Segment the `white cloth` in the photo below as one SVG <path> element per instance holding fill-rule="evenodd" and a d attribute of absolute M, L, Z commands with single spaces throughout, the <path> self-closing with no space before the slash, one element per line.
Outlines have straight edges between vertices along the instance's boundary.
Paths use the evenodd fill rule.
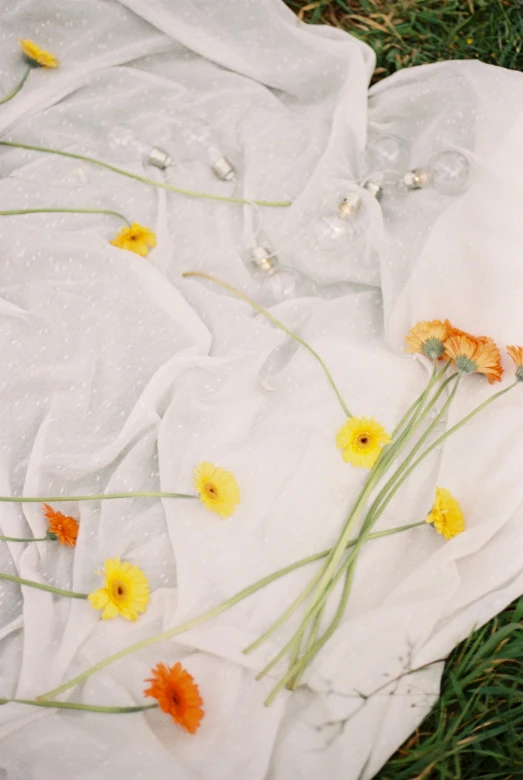
<path fill-rule="evenodd" d="M 101 620 L 88 604 L 0 582 L 0 697 L 31 698 L 69 679 L 108 654 L 211 608 L 254 580 L 333 543 L 365 475 L 343 462 L 333 440 L 345 416 L 317 363 L 304 350 L 288 351 L 286 337 L 221 289 L 180 277 L 187 269 L 211 272 L 257 298 L 259 285 L 246 266 L 245 253 L 261 214 L 264 230 L 285 264 L 339 294 L 298 298 L 279 304 L 273 312 L 321 354 L 354 414 L 373 416 L 391 430 L 427 381 L 426 366 L 403 355 L 403 335 L 416 320 L 449 317 L 457 327 L 493 336 L 500 344 L 523 342 L 521 238 L 523 87 L 522 75 L 472 62 L 443 63 L 404 71 L 367 91 L 375 59 L 369 48 L 338 30 L 303 25 L 278 0 L 136 0 L 2 1 L 0 84 L 6 94 L 24 72 L 16 37 L 31 38 L 60 57 L 60 70 L 34 70 L 17 98 L 0 107 L 0 134 L 7 139 L 93 155 L 144 174 L 134 149 L 123 160 L 108 146 L 107 132 L 116 122 L 128 122 L 142 138 L 171 150 L 177 162 L 175 171 L 146 173 L 192 189 L 239 197 L 294 201 L 289 209 L 251 207 L 184 198 L 73 160 L 0 146 L 0 208 L 76 207 L 113 209 L 155 230 L 159 246 L 145 259 L 108 245 L 119 226 L 111 217 L 65 214 L 2 217 L 0 494 L 44 495 L 147 490 L 192 491 L 192 469 L 207 459 L 234 471 L 243 497 L 235 516 L 224 523 L 198 503 L 141 499 L 60 505 L 81 521 L 76 551 L 49 543 L 0 545 L 0 571 L 87 593 L 101 585 L 95 572 L 109 556 L 126 558 L 145 570 L 153 590 L 152 605 L 137 623 Z M 298 694 L 284 694 L 268 709 L 261 704 L 276 677 L 257 683 L 253 677 L 289 635 L 284 632 L 247 657 L 242 652 L 310 580 L 310 568 L 283 579 L 202 627 L 118 661 L 69 694 L 70 700 L 123 706 L 142 702 L 143 681 L 157 661 L 182 661 L 198 681 L 207 712 L 196 737 L 181 732 L 164 713 L 109 715 L 34 709 L 12 704 L 0 708 L 0 779 L 11 780 L 67 778 L 310 780 L 370 778 L 422 719 L 437 697 L 441 663 L 361 700 L 405 671 L 444 657 L 460 640 L 522 593 L 522 400 L 518 387 L 452 438 L 409 479 L 380 522 L 380 529 L 424 519 L 438 484 L 454 491 L 466 514 L 467 532 L 447 544 L 428 526 L 365 546 L 344 622 L 310 669 Z M 363 262 L 324 258 L 307 233 L 308 218 L 318 212 L 332 182 L 360 177 L 368 130 L 399 135 L 411 143 L 413 167 L 443 148 L 466 150 L 473 162 L 473 182 L 467 193 L 454 199 L 424 189 L 380 208 L 366 193 L 367 249 Z M 216 180 L 205 162 L 187 151 L 187 127 L 204 118 L 239 172 L 237 185 Z M 46 525 L 38 505 L 1 505 L 0 533 L 13 536 L 44 535 Z M 492 392 L 484 379 L 463 382 L 449 416 L 449 426 Z M 259 371 L 275 354 L 279 362 L 262 384 Z"/>

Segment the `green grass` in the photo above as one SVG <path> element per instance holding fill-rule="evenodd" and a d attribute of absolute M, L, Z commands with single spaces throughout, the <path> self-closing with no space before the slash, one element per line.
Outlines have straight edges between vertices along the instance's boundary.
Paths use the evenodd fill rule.
<path fill-rule="evenodd" d="M 442 682 L 440 699 L 416 731 L 375 777 L 380 780 L 523 780 L 523 596 L 456 648 L 448 658 Z M 328 24 L 341 28 L 369 44 L 378 56 L 373 82 L 404 68 L 448 59 L 476 58 L 484 62 L 523 71 L 523 0 L 318 0 L 314 2 L 286 0 L 287 4 L 306 22 Z"/>
<path fill-rule="evenodd" d="M 299 0 L 286 0 L 288 6 L 307 22 L 333 25 L 345 30 L 364 41 L 376 51 L 377 59 L 374 82 L 402 68 L 451 59 L 476 59 L 510 69 L 523 70 L 523 0 L 318 0 L 314 2 Z"/>

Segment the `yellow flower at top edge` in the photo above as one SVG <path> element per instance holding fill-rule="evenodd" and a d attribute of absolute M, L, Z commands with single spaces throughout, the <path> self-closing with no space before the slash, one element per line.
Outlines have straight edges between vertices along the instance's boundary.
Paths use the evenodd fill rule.
<path fill-rule="evenodd" d="M 454 362 L 459 371 L 465 374 L 480 373 L 486 376 L 490 384 L 501 380 L 503 369 L 501 365 L 501 356 L 499 350 L 493 340 L 487 337 L 476 337 L 466 334 L 452 335 L 445 343 L 445 356 Z"/>
<path fill-rule="evenodd" d="M 465 523 L 464 516 L 458 501 L 454 498 L 449 490 L 437 487 L 433 508 L 426 518 L 426 522 L 434 525 L 437 532 L 441 534 L 448 540 L 461 533 L 465 530 Z"/>
<path fill-rule="evenodd" d="M 223 518 L 231 517 L 240 501 L 240 491 L 235 478 L 231 472 L 207 462 L 201 462 L 195 470 L 194 477 L 194 485 L 200 499 L 206 508 L 214 512 Z"/>
<path fill-rule="evenodd" d="M 140 613 L 144 613 L 150 600 L 150 591 L 148 581 L 144 573 L 138 567 L 127 562 L 123 562 L 118 558 L 106 560 L 104 568 L 105 575 L 104 586 L 90 594 L 88 598 L 94 609 L 103 610 L 102 619 L 112 619 L 120 616 L 127 620 L 135 621 Z"/>
<path fill-rule="evenodd" d="M 42 49 L 32 41 L 28 39 L 17 39 L 22 49 L 23 53 L 31 65 L 46 68 L 55 68 L 59 67 L 59 62 L 54 55 Z"/>
<path fill-rule="evenodd" d="M 385 430 L 383 426 L 372 418 L 359 418 L 351 417 L 340 429 L 336 437 L 337 446 L 342 450 L 343 461 L 350 462 L 354 467 L 372 468 L 380 455 L 383 445 L 391 442 L 391 437 Z"/>
<path fill-rule="evenodd" d="M 152 230 L 137 223 L 133 223 L 128 227 L 122 228 L 110 243 L 119 248 L 138 254 L 143 257 L 147 256 L 150 249 L 156 247 L 156 236 Z"/>
<path fill-rule="evenodd" d="M 519 382 L 523 382 L 523 347 L 519 346 L 507 346 L 507 352 L 514 362 L 516 367 L 516 378 Z"/>
<path fill-rule="evenodd" d="M 448 321 L 442 322 L 438 320 L 420 322 L 414 325 L 410 330 L 405 339 L 407 346 L 406 353 L 420 353 L 432 360 L 442 358 L 445 352 L 445 341 L 449 334 L 449 325 Z"/>

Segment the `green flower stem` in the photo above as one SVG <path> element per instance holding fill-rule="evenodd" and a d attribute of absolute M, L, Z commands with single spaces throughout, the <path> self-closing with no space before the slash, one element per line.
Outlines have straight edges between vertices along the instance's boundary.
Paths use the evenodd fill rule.
<path fill-rule="evenodd" d="M 0 536 L 0 541 L 13 542 L 33 542 L 48 541 L 49 537 L 47 536 L 39 538 L 20 538 L 5 536 Z"/>
<path fill-rule="evenodd" d="M 307 628 L 308 621 L 304 620 L 287 643 L 256 676 L 257 681 L 261 679 L 290 651 L 294 653 L 296 646 L 301 644 Z M 352 561 L 354 551 L 350 552 L 348 557 L 338 569 L 336 573 L 322 592 L 321 597 L 310 609 L 308 613 L 310 619 L 321 613 L 329 596 L 343 573 L 348 569 Z"/>
<path fill-rule="evenodd" d="M 403 473 L 395 484 L 383 503 L 375 509 L 377 521 L 390 501 L 414 469 L 436 448 L 448 438 L 460 429 L 474 417 L 493 402 L 514 388 L 520 382 L 516 381 L 513 384 L 495 394 L 477 407 L 437 439 L 419 455 L 417 459 L 412 462 Z"/>
<path fill-rule="evenodd" d="M 111 215 L 121 219 L 129 226 L 131 223 L 125 216 L 115 211 L 103 209 L 92 209 L 46 208 L 38 208 L 34 209 L 6 210 L 0 211 L 0 216 L 9 216 L 40 213 L 70 213 L 93 214 L 98 214 Z"/>
<path fill-rule="evenodd" d="M 425 440 L 447 410 L 456 390 L 460 375 L 454 374 L 445 381 L 424 409 L 423 404 L 435 381 L 442 377 L 448 365 L 437 375 L 436 366 L 425 390 L 412 406 L 410 411 L 414 410 L 413 416 L 405 429 L 398 439 L 388 449 L 383 458 L 380 474 L 383 474 L 401 448 L 415 432 L 448 384 L 456 378 L 456 384 L 452 394 L 438 416 L 414 448 L 414 453 L 419 450 Z M 292 644 L 294 651 L 292 657 L 289 671 L 277 687 L 277 692 L 292 680 L 294 685 L 298 684 L 308 661 L 303 663 L 303 658 L 311 659 L 321 648 L 333 633 L 332 625 L 337 626 L 342 618 L 345 610 L 353 574 L 347 579 L 338 610 L 331 626 L 319 640 L 308 643 L 305 654 L 300 661 L 296 661 L 295 654 L 296 644 Z M 295 636 L 302 637 L 309 622 L 317 617 L 316 603 L 325 604 L 325 593 L 330 591 L 329 585 L 325 584 L 320 592 L 319 585 L 310 605 Z M 354 566 L 350 565 L 351 569 L 355 567 L 358 554 L 360 549 L 367 537 L 364 533 L 367 526 L 367 519 L 363 525 L 354 552 Z M 346 568 L 347 561 L 345 561 L 331 580 L 332 584 Z M 379 495 L 381 496 L 397 476 L 402 464 Z M 395 430 L 401 429 L 407 413 Z M 311 591 L 310 585 L 304 592 L 306 597 Z M 342 535 L 346 533 L 347 525 Z M 277 661 L 282 656 L 278 654 Z M 367 516 L 372 512 L 372 507 Z M 287 644 L 285 651 L 289 648 Z M 294 642 L 298 641 L 293 637 Z M 268 668 L 272 668 L 272 663 Z M 272 702 L 272 693 L 270 697 Z"/>
<path fill-rule="evenodd" d="M 127 177 L 143 183 L 190 197 L 239 204 L 249 204 L 254 203 L 259 206 L 276 207 L 287 207 L 291 205 L 291 201 L 283 201 L 247 200 L 239 198 L 221 196 L 179 188 L 169 184 L 142 176 L 125 170 L 91 157 L 55 149 L 7 141 L 0 141 L 1 145 L 28 150 L 53 154 L 97 165 L 113 172 Z"/>
<path fill-rule="evenodd" d="M 330 550 L 324 550 L 285 567 L 240 591 L 227 601 L 192 620 L 142 641 L 129 646 L 114 654 L 105 658 L 76 677 L 53 690 L 38 697 L 38 700 L 48 700 L 76 685 L 112 663 L 134 652 L 183 633 L 219 615 L 254 593 L 281 577 L 295 570 L 328 556 Z M 402 532 L 426 524 L 422 522 L 398 527 L 373 534 L 369 538 L 376 539 Z M 352 546 L 355 542 L 347 546 Z"/>
<path fill-rule="evenodd" d="M 153 709 L 158 708 L 159 704 L 153 704 L 124 707 L 111 706 L 93 705 L 71 702 L 30 700 L 22 699 L 0 699 L 0 705 L 11 703 L 16 703 L 42 707 L 61 709 L 85 711 L 100 713 L 105 713 L 124 714 L 140 712 Z"/>
<path fill-rule="evenodd" d="M 21 80 L 10 93 L 0 100 L 0 105 L 4 104 L 13 98 L 22 88 L 30 73 L 32 68 L 28 67 L 23 76 Z"/>
<path fill-rule="evenodd" d="M 269 312 L 251 299 L 235 288 L 227 283 L 211 275 L 200 272 L 186 272 L 181 275 L 186 278 L 193 277 L 202 278 L 217 284 L 231 292 L 237 297 L 247 303 L 260 314 L 306 349 L 318 361 L 326 376 L 328 381 L 335 393 L 342 408 L 349 419 L 352 415 L 344 401 L 326 365 L 318 353 L 296 334 L 289 329 Z"/>
<path fill-rule="evenodd" d="M 272 690 L 267 698 L 264 702 L 265 706 L 269 706 L 281 690 L 287 685 L 292 691 L 296 689 L 308 664 L 321 648 L 334 633 L 342 619 L 346 608 L 353 580 L 355 568 L 355 558 L 353 557 L 356 553 L 356 548 L 349 557 L 345 569 L 340 571 L 345 571 L 345 580 L 343 589 L 337 611 L 331 623 L 328 628 L 318 641 L 311 645 L 299 661 L 295 665 L 291 666 L 289 670 Z"/>
<path fill-rule="evenodd" d="M 364 486 L 349 515 L 337 545 L 332 548 L 324 568 L 319 571 L 304 590 L 276 622 L 269 627 L 256 641 L 244 649 L 245 654 L 251 652 L 264 642 L 273 632 L 277 630 L 316 588 L 316 592 L 302 621 L 300 628 L 305 629 L 311 618 L 317 613 L 315 606 L 318 601 L 324 603 L 323 594 L 347 546 L 350 535 L 368 496 L 372 491 L 384 472 L 395 458 L 399 450 L 420 424 L 423 418 L 415 413 L 410 424 L 397 440 L 383 449 L 378 460 L 369 475 Z M 431 378 L 425 389 L 411 407 L 394 431 L 399 430 L 410 413 L 422 406 L 434 383 L 439 377 L 436 373 L 436 365 Z M 293 638 L 292 646 L 294 651 L 296 647 L 297 637 L 303 637 L 303 632 L 297 632 Z M 424 413 L 425 415 L 439 396 L 440 389 Z M 273 661 L 279 660 L 280 654 Z"/>
<path fill-rule="evenodd" d="M 437 400 L 447 384 L 451 381 L 455 375 L 451 375 L 442 385 L 421 414 L 415 414 L 412 422 L 397 441 L 382 451 L 383 458 L 378 459 L 377 463 L 369 476 L 367 483 L 356 502 L 330 558 L 324 566 L 323 575 L 316 587 L 316 595 L 312 597 L 311 610 L 316 600 L 320 599 L 323 590 L 333 575 L 346 547 L 353 529 L 360 515 L 367 498 L 385 471 L 397 454 L 399 450 L 413 434 Z M 303 620 L 308 620 L 309 611 Z"/>
<path fill-rule="evenodd" d="M 186 498 L 195 499 L 197 496 L 186 494 L 162 492 L 130 492 L 128 493 L 100 494 L 73 496 L 60 496 L 20 497 L 0 496 L 0 502 L 21 503 L 35 503 L 81 501 L 108 500 L 115 499 L 139 497 L 160 498 Z"/>
<path fill-rule="evenodd" d="M 466 424 L 471 419 L 495 400 L 502 396 L 518 384 L 518 381 L 495 394 L 477 407 L 470 413 L 436 440 L 412 463 L 412 459 L 449 408 L 457 389 L 460 376 L 455 374 L 451 379 L 457 376 L 456 384 L 444 407 L 412 451 L 377 497 L 370 509 L 362 528 L 354 552 L 354 563 L 351 569 L 355 570 L 360 548 L 371 535 L 371 530 L 383 513 L 392 498 L 410 474 L 424 458 L 450 436 Z M 309 647 L 305 654 L 289 671 L 269 697 L 271 702 L 278 692 L 291 680 L 298 682 L 306 666 L 333 633 L 332 624 L 314 647 Z M 345 610 L 348 597 L 348 592 L 344 602 L 345 590 L 340 605 L 342 612 L 334 627 L 338 625 Z M 340 612 L 339 609 L 333 624 Z"/>
<path fill-rule="evenodd" d="M 34 581 L 21 578 L 13 575 L 9 575 L 4 573 L 0 573 L 0 579 L 6 580 L 56 594 L 78 599 L 88 599 L 88 594 L 77 593 L 73 591 L 65 590 L 42 584 Z"/>

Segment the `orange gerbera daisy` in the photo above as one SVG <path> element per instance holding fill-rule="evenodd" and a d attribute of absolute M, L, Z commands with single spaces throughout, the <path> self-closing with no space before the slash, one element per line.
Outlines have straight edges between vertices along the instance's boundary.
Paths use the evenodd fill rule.
<path fill-rule="evenodd" d="M 519 346 L 507 346 L 507 352 L 514 362 L 516 366 L 516 379 L 521 382 L 523 379 L 523 347 Z"/>
<path fill-rule="evenodd" d="M 493 340 L 487 337 L 475 337 L 465 334 L 451 336 L 446 342 L 446 356 L 455 363 L 459 371 L 465 374 L 480 373 L 486 376 L 490 384 L 501 380 L 503 369 L 500 362 L 501 358 L 499 350 Z"/>
<path fill-rule="evenodd" d="M 144 695 L 156 698 L 162 711 L 171 715 L 173 721 L 192 734 L 196 732 L 204 715 L 203 701 L 199 694 L 199 690 L 191 674 L 178 662 L 171 667 L 160 662 L 152 671 L 153 677 L 146 680 L 152 685 L 144 691 Z"/>
<path fill-rule="evenodd" d="M 42 510 L 49 522 L 47 536 L 51 539 L 58 539 L 61 545 L 76 546 L 79 528 L 79 524 L 73 517 L 67 516 L 58 511 L 54 510 L 50 505 L 43 503 Z"/>
<path fill-rule="evenodd" d="M 406 337 L 406 353 L 420 353 L 433 360 L 438 359 L 443 357 L 445 350 L 445 341 L 448 337 L 450 324 L 447 319 L 444 323 L 438 320 L 420 322 L 414 325 L 410 330 Z"/>

